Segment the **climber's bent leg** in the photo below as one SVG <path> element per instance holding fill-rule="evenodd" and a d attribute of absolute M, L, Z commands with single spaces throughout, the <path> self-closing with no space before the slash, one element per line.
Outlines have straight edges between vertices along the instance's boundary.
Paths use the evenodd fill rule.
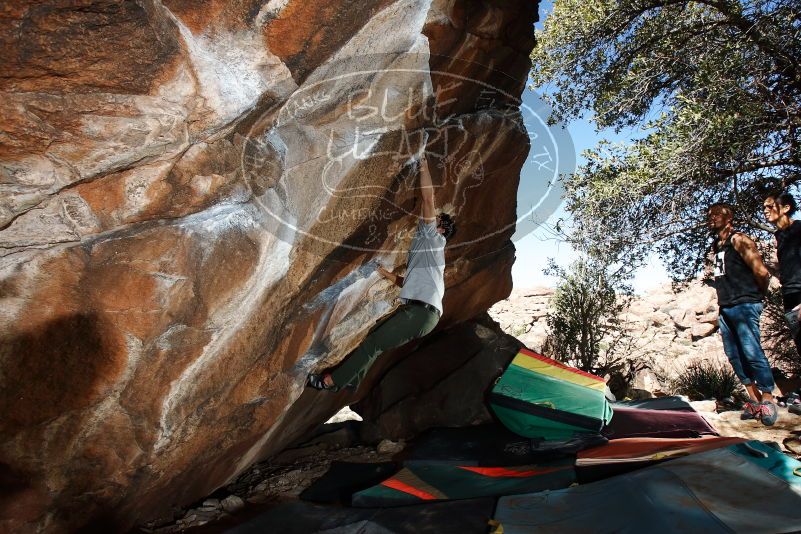
<path fill-rule="evenodd" d="M 382 323 L 366 337 L 360 346 L 335 370 L 331 374 L 335 385 L 341 387 L 348 386 L 357 387 L 379 355 L 388 350 L 402 345 L 410 341 L 424 336 L 433 330 L 439 319 L 438 313 L 422 305 L 416 304 L 408 304 L 402 306 L 388 319 Z"/>

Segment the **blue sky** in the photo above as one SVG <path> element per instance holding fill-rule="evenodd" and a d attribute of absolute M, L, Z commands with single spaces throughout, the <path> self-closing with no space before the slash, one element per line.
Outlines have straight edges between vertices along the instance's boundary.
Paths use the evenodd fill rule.
<path fill-rule="evenodd" d="M 512 274 L 515 287 L 552 286 L 557 281 L 543 273 L 549 257 L 555 259 L 558 264 L 567 265 L 576 255 L 569 245 L 561 241 L 549 229 L 561 218 L 568 218 L 562 203 L 546 221 L 531 232 L 531 228 L 520 228 L 514 239 L 517 250 L 517 259 L 512 270 Z M 625 141 L 637 135 L 637 130 L 627 130 L 618 134 L 611 130 L 597 132 L 586 117 L 568 124 L 566 131 L 572 141 L 576 161 L 579 165 L 584 161 L 580 154 L 585 150 L 594 147 L 600 140 Z M 531 189 L 545 181 L 531 162 L 538 152 L 535 145 L 521 173 L 521 186 L 518 193 L 518 217 L 523 217 L 531 208 Z M 647 265 L 637 273 L 633 283 L 636 292 L 642 292 L 668 281 L 664 267 L 658 258 L 652 257 Z M 541 104 L 535 92 L 528 89 L 523 94 L 523 108 L 529 110 L 539 110 Z M 544 20 L 551 8 L 551 0 L 542 0 L 540 4 L 540 20 Z M 543 28 L 541 22 L 535 26 L 539 29 Z M 569 146 L 569 141 L 560 144 Z"/>

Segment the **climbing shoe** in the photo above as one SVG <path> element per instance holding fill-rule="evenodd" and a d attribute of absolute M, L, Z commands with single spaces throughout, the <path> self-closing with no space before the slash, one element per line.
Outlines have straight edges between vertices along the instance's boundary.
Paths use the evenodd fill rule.
<path fill-rule="evenodd" d="M 318 390 L 326 390 L 337 391 L 339 390 L 338 386 L 326 384 L 324 377 L 324 374 L 312 374 L 314 373 L 308 375 L 307 382 L 308 386 Z"/>
<path fill-rule="evenodd" d="M 760 406 L 757 402 L 753 401 L 747 401 L 744 406 L 743 411 L 740 416 L 740 419 L 743 420 L 758 419 L 761 414 Z"/>
<path fill-rule="evenodd" d="M 776 421 L 778 417 L 778 409 L 775 403 L 771 401 L 765 401 L 759 404 L 760 417 L 762 424 L 766 426 L 772 426 Z"/>

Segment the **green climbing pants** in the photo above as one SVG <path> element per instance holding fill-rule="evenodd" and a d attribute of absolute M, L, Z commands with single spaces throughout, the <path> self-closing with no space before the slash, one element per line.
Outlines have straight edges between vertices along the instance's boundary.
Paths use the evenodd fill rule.
<path fill-rule="evenodd" d="M 424 336 L 433 330 L 439 319 L 438 313 L 421 304 L 415 303 L 409 303 L 402 306 L 392 315 L 370 332 L 359 347 L 335 370 L 331 374 L 335 385 L 341 387 L 348 386 L 357 387 L 379 355 L 388 350 L 402 345 L 410 341 Z"/>

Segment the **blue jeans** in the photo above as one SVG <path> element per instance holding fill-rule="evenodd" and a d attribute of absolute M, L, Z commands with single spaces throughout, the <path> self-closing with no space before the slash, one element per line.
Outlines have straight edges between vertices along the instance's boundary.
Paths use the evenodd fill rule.
<path fill-rule="evenodd" d="M 775 386 L 769 363 L 763 351 L 760 341 L 760 318 L 763 308 L 763 303 L 745 303 L 719 309 L 719 326 L 725 352 L 738 378 L 745 386 L 755 383 L 757 388 L 763 392 L 771 393 Z"/>

